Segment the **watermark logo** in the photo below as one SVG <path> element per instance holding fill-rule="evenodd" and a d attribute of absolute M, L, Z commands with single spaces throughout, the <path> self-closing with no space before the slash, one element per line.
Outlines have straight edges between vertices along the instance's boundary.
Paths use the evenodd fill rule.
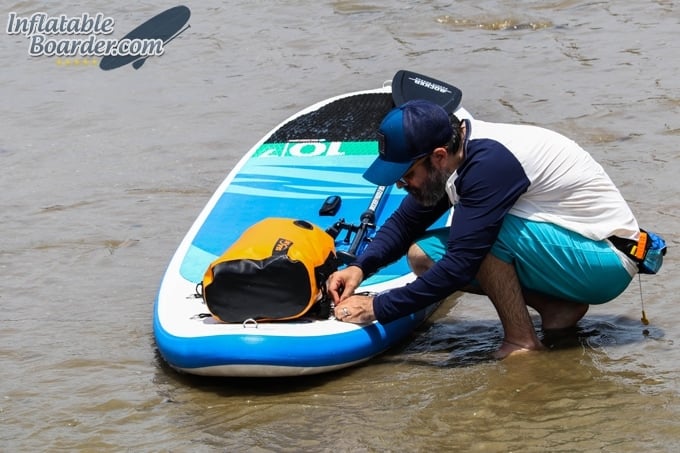
<path fill-rule="evenodd" d="M 153 17 L 140 25 L 120 39 L 113 39 L 109 37 L 114 31 L 115 20 L 101 13 L 93 15 L 86 13 L 76 17 L 70 17 L 66 15 L 51 16 L 43 12 L 38 12 L 22 17 L 13 12 L 9 12 L 6 32 L 11 35 L 24 35 L 29 41 L 28 54 L 33 57 L 56 57 L 57 64 L 98 64 L 102 70 L 109 70 L 121 67 L 131 63 L 134 69 L 139 69 L 149 57 L 162 55 L 165 50 L 165 45 L 189 28 L 190 9 L 185 6 L 179 6 L 169 9 Z"/>

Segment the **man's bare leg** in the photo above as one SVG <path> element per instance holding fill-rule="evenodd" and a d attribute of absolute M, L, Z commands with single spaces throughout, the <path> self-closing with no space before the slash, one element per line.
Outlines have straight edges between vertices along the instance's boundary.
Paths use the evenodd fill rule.
<path fill-rule="evenodd" d="M 410 246 L 407 255 L 408 264 L 415 275 L 420 276 L 422 275 L 434 265 L 434 261 L 415 243 Z"/>
<path fill-rule="evenodd" d="M 501 320 L 505 335 L 502 347 L 493 355 L 497 358 L 503 358 L 516 351 L 542 349 L 543 347 L 534 330 L 533 324 L 528 312 L 514 267 L 488 254 L 483 262 L 477 275 L 482 291 L 474 291 L 488 296 L 495 307 Z M 421 275 L 435 263 L 415 244 L 409 248 L 408 255 L 409 264 L 416 275 Z"/>
<path fill-rule="evenodd" d="M 493 355 L 497 358 L 503 358 L 517 351 L 540 350 L 545 348 L 537 336 L 523 296 L 522 290 L 514 266 L 499 259 L 491 254 L 487 254 L 477 274 L 477 279 L 483 291 L 492 302 L 497 311 L 504 330 L 504 339 L 501 348 Z"/>
<path fill-rule="evenodd" d="M 562 300 L 527 290 L 521 291 L 514 266 L 496 258 L 489 254 L 485 259 L 477 275 L 481 288 L 467 287 L 462 291 L 485 295 L 489 297 L 499 313 L 506 337 L 503 345 L 496 355 L 499 359 L 517 350 L 528 349 L 542 349 L 543 347 L 536 335 L 526 307 L 528 305 L 535 309 L 541 317 L 543 330 L 560 329 L 572 327 L 584 316 L 588 309 L 589 305 Z M 423 275 L 434 263 L 423 251 L 419 246 L 413 244 L 408 251 L 409 264 L 416 275 Z M 508 308 L 501 307 L 500 311 L 496 301 L 503 302 L 506 296 L 514 308 L 509 308 L 509 313 L 501 315 L 501 311 Z M 525 333 L 516 333 L 513 326 L 518 323 L 524 326 Z M 508 334 L 508 328 L 513 329 L 509 339 Z M 495 293 L 492 298 L 490 292 Z M 518 332 L 523 332 L 521 327 Z M 517 319 L 512 318 L 519 315 Z"/>
<path fill-rule="evenodd" d="M 587 312 L 589 308 L 588 304 L 573 302 L 531 291 L 525 290 L 524 295 L 526 303 L 537 311 L 541 317 L 543 329 L 548 330 L 562 329 L 574 327 L 577 323 Z"/>

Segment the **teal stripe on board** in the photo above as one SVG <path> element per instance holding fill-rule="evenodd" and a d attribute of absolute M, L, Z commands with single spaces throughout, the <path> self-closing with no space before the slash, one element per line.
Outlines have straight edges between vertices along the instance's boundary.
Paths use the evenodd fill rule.
<path fill-rule="evenodd" d="M 339 156 L 374 156 L 378 154 L 378 141 L 346 142 L 338 142 L 316 141 L 311 140 L 309 141 L 304 141 L 281 143 L 265 143 L 253 153 L 253 158 L 266 157 L 315 157 L 324 156 L 328 157 Z"/>

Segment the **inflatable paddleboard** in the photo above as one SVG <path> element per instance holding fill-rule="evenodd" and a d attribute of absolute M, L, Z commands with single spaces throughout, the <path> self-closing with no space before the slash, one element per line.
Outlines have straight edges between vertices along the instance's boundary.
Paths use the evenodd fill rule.
<path fill-rule="evenodd" d="M 319 102 L 294 115 L 277 126 L 247 152 L 214 193 L 184 238 L 171 260 L 159 288 L 153 314 L 153 331 L 160 355 L 174 369 L 196 375 L 252 377 L 305 375 L 332 371 L 364 362 L 402 341 L 436 309 L 435 305 L 384 325 L 378 322 L 359 325 L 328 319 L 303 318 L 295 321 L 271 323 L 249 321 L 233 324 L 220 323 L 210 316 L 197 289 L 209 264 L 220 255 L 250 226 L 267 217 L 301 218 L 325 229 L 344 224 L 336 238 L 336 249 L 342 253 L 360 253 L 366 242 L 402 201 L 406 193 L 393 187 L 375 187 L 362 178 L 362 174 L 378 154 L 377 130 L 382 119 L 395 104 L 414 98 L 429 98 L 452 110 L 460 103 L 460 91 L 450 85 L 407 71 L 399 71 L 391 83 L 387 82 L 380 88 L 349 93 Z M 406 284 L 414 278 L 403 258 L 368 278 L 358 291 L 378 292 Z M 357 239 L 357 233 L 362 225 L 366 227 L 366 237 Z M 340 202 L 321 210 L 330 198 Z M 448 221 L 445 215 L 434 227 L 441 227 Z M 367 211 L 373 214 L 368 224 L 363 216 Z M 463 117 L 469 114 L 459 107 L 456 114 Z"/>

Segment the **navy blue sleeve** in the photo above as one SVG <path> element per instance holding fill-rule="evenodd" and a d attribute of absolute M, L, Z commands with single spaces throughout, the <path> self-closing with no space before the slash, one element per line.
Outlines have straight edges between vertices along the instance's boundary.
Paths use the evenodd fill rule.
<path fill-rule="evenodd" d="M 423 275 L 410 284 L 377 295 L 374 300 L 374 311 L 377 319 L 383 323 L 402 317 L 439 301 L 468 284 L 475 276 L 482 261 L 495 241 L 505 216 L 517 200 L 529 187 L 530 182 L 520 163 L 508 149 L 493 140 L 473 140 L 468 143 L 466 160 L 459 169 L 455 185 L 459 200 L 455 207 L 445 256 Z"/>
<path fill-rule="evenodd" d="M 395 261 L 403 256 L 415 239 L 423 234 L 425 230 L 443 215 L 450 207 L 449 197 L 444 196 L 437 205 L 430 207 L 425 207 L 415 200 L 411 195 L 407 195 L 399 206 L 379 230 L 372 241 L 358 258 L 356 262 L 349 264 L 359 266 L 366 277 L 376 272 L 379 268 Z"/>

